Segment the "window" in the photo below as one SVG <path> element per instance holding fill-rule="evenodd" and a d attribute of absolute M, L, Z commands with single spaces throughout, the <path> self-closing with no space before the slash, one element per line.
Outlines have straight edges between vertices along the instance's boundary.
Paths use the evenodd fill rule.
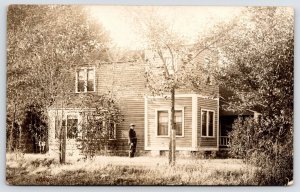
<path fill-rule="evenodd" d="M 211 64 L 211 58 L 207 57 L 205 57 L 204 60 L 204 65 L 207 71 L 206 84 L 208 85 L 212 85 L 212 78 L 211 74 L 212 72 L 212 68 L 213 66 Z"/>
<path fill-rule="evenodd" d="M 157 135 L 160 136 L 168 136 L 168 111 L 158 111 L 158 116 L 157 114 L 158 121 L 157 119 L 158 124 L 157 127 L 158 125 Z"/>
<path fill-rule="evenodd" d="M 96 128 L 98 132 L 105 133 L 105 137 L 106 137 L 110 140 L 115 140 L 116 138 L 116 130 L 117 126 L 116 123 L 112 122 L 112 120 L 106 120 L 108 121 L 103 120 L 103 116 L 101 115 L 94 114 L 90 114 L 85 117 L 87 118 L 85 127 L 86 131 L 90 133 L 90 131 L 89 127 L 91 126 Z"/>
<path fill-rule="evenodd" d="M 214 135 L 214 111 L 205 110 L 201 110 L 201 135 L 205 137 L 213 137 Z"/>
<path fill-rule="evenodd" d="M 175 111 L 175 122 L 176 136 L 183 136 L 183 128 L 182 123 L 183 125 L 182 116 L 182 110 L 179 110 Z"/>
<path fill-rule="evenodd" d="M 67 138 L 70 139 L 74 139 L 78 137 L 78 119 L 76 115 L 68 115 L 67 118 Z"/>
<path fill-rule="evenodd" d="M 206 69 L 210 70 L 210 66 L 211 68 L 210 63 L 210 58 L 206 57 L 205 56 L 204 61 Z"/>
<path fill-rule="evenodd" d="M 91 92 L 95 91 L 95 69 L 93 68 L 81 68 L 76 71 L 76 92 Z"/>
<path fill-rule="evenodd" d="M 94 73 L 94 69 L 87 69 L 87 91 L 94 91 L 94 81 L 95 77 Z"/>
<path fill-rule="evenodd" d="M 114 123 L 109 123 L 108 132 L 108 136 L 110 140 L 115 140 L 116 138 L 116 124 Z"/>
<path fill-rule="evenodd" d="M 157 111 L 157 136 L 169 136 L 169 121 L 170 111 L 168 110 L 160 110 L 162 111 Z M 183 110 L 175 110 L 175 118 L 174 120 L 176 132 L 176 136 L 179 136 L 183 137 L 183 132 L 184 134 L 183 127 Z"/>
<path fill-rule="evenodd" d="M 177 63 L 177 59 L 175 56 L 172 61 L 172 57 L 165 57 L 163 58 L 166 65 L 169 73 L 172 74 L 177 71 L 178 64 Z"/>

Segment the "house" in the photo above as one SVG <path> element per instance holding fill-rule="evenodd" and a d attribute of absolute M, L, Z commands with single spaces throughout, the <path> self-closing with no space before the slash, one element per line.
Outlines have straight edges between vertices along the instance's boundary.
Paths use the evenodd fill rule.
<path fill-rule="evenodd" d="M 116 124 L 109 125 L 109 145 L 114 146 L 113 153 L 120 155 L 127 154 L 128 146 L 128 131 L 130 123 L 135 123 L 138 142 L 137 149 L 139 154 L 148 153 L 158 155 L 168 150 L 170 137 L 170 127 L 169 123 L 170 113 L 170 102 L 169 95 L 153 95 L 147 91 L 145 74 L 146 62 L 131 61 L 133 62 L 96 63 L 93 65 L 86 65 L 77 68 L 72 72 L 74 76 L 74 92 L 75 98 L 65 105 L 54 105 L 48 109 L 49 129 L 48 136 L 49 152 L 54 154 L 59 152 L 59 123 L 67 127 L 66 139 L 66 145 L 67 155 L 75 155 L 80 153 L 79 147 L 78 138 L 82 137 L 82 131 L 86 116 L 89 112 L 93 111 L 96 106 L 86 106 L 78 105 L 82 99 L 88 95 L 100 95 L 107 94 L 113 96 L 122 115 L 123 120 Z M 213 84 L 209 84 L 205 90 L 199 91 L 187 88 L 180 89 L 176 90 L 175 99 L 176 148 L 176 150 L 185 153 L 203 151 L 218 151 L 227 147 L 228 143 L 226 132 L 228 126 L 219 126 L 226 114 L 220 114 L 220 109 L 219 88 Z M 203 54 L 199 57 L 198 62 L 207 63 L 207 58 Z"/>

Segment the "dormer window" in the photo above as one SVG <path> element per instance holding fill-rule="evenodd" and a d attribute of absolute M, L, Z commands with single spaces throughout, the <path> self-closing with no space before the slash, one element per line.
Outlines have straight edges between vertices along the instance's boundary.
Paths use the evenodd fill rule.
<path fill-rule="evenodd" d="M 173 60 L 172 57 L 170 57 L 166 56 L 165 58 L 164 56 L 164 62 L 166 65 L 167 69 L 169 73 L 170 74 L 174 74 L 177 70 L 178 65 L 176 56 Z"/>
<path fill-rule="evenodd" d="M 210 65 L 210 58 L 206 57 L 204 59 L 205 66 L 209 71 L 210 69 L 211 66 Z"/>
<path fill-rule="evenodd" d="M 76 74 L 76 92 L 80 93 L 81 92 L 94 92 L 95 90 L 95 68 L 91 67 L 84 67 L 86 68 L 81 68 L 77 69 Z"/>

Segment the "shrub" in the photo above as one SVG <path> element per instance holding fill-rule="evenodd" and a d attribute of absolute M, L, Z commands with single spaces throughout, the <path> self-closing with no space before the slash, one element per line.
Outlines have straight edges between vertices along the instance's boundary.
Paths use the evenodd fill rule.
<path fill-rule="evenodd" d="M 281 115 L 279 116 L 267 117 L 263 117 L 257 120 L 250 118 L 244 120 L 240 118 L 233 123 L 233 130 L 229 133 L 230 141 L 230 154 L 235 157 L 242 158 L 247 163 L 257 166 L 258 168 L 256 172 L 256 182 L 262 185 L 283 185 L 293 179 L 293 142 L 292 129 L 293 125 L 289 121 L 285 120 L 285 116 Z"/>
<path fill-rule="evenodd" d="M 86 112 L 82 112 L 82 115 L 85 120 L 82 126 L 82 138 L 78 140 L 80 140 L 82 153 L 88 157 L 93 157 L 97 154 L 106 154 L 107 150 L 112 149 L 113 151 L 115 146 L 113 142 L 110 142 L 110 139 L 115 139 L 116 135 L 116 126 L 122 121 L 122 116 L 119 109 L 116 105 L 114 100 L 105 96 L 99 97 L 93 96 L 92 100 L 89 97 L 88 102 L 82 102 L 82 106 L 90 106 L 96 103 L 99 105 L 95 107 L 95 111 Z"/>

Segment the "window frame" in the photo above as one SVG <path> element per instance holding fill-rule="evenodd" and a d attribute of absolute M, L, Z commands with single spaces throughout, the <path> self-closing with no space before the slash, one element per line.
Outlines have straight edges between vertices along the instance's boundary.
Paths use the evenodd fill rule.
<path fill-rule="evenodd" d="M 77 122 L 77 137 L 75 138 L 68 138 L 66 134 L 66 139 L 68 140 L 72 140 L 81 139 L 82 137 L 82 127 L 81 122 L 82 124 L 82 119 L 79 113 L 80 112 L 67 112 L 63 114 L 59 114 L 55 116 L 54 133 L 54 138 L 59 140 L 62 133 L 60 132 L 58 132 L 58 136 L 56 133 L 59 125 L 60 123 L 62 127 L 63 125 L 63 121 L 65 121 L 65 127 L 66 131 L 68 131 L 67 126 L 68 115 L 69 116 L 76 116 Z M 67 135 L 69 133 L 67 132 L 66 132 Z M 64 129 L 60 130 L 63 131 L 63 130 Z M 59 137 L 56 137 L 57 136 Z"/>
<path fill-rule="evenodd" d="M 107 133 L 108 133 L 107 138 L 109 140 L 117 140 L 117 123 L 113 122 L 110 122 L 110 119 L 108 122 L 102 121 L 99 122 L 101 123 L 103 128 L 106 129 Z M 89 114 L 91 115 L 86 115 L 87 122 L 88 120 L 89 122 L 89 118 L 92 117 L 93 120 L 99 120 L 101 116 L 99 115 Z M 109 127 L 111 123 L 113 126 L 113 128 L 112 128 L 114 132 L 113 133 L 114 138 L 111 138 L 109 132 Z"/>
<path fill-rule="evenodd" d="M 108 130 L 108 140 L 117 140 L 117 124 L 113 122 L 114 123 L 109 122 L 110 125 L 113 124 L 113 128 L 112 128 L 114 131 L 113 136 L 114 134 L 114 138 L 110 138 L 109 129 Z"/>
<path fill-rule="evenodd" d="M 75 92 L 78 93 L 91 93 L 96 92 L 96 71 L 95 66 L 91 66 L 93 67 L 82 67 L 76 68 L 75 74 L 76 78 L 75 83 Z M 84 91 L 78 91 L 78 84 L 79 80 L 78 78 L 79 74 L 78 73 L 80 70 L 84 70 L 85 77 L 84 82 Z M 93 90 L 94 91 L 89 91 L 87 90 L 88 80 L 88 70 L 89 70 L 92 69 L 94 73 Z"/>
<path fill-rule="evenodd" d="M 201 137 L 212 138 L 216 137 L 215 136 L 215 110 L 205 109 L 201 109 L 200 119 L 201 121 L 199 122 L 201 122 L 200 126 L 201 132 Z M 206 123 L 206 135 L 203 135 L 202 128 L 202 112 L 205 111 L 207 112 Z M 212 125 L 213 130 L 211 131 L 213 131 L 213 135 L 211 136 L 209 136 L 209 120 L 208 116 L 209 112 L 213 112 L 213 122 L 212 120 L 213 127 Z"/>
<path fill-rule="evenodd" d="M 181 135 L 177 135 L 175 136 L 179 138 L 184 137 L 184 109 L 183 108 L 181 109 L 175 109 L 175 113 L 177 111 L 181 111 L 182 123 L 182 134 Z"/>
<path fill-rule="evenodd" d="M 170 136 L 169 123 L 170 125 L 169 120 L 170 116 L 169 113 L 169 109 L 165 109 L 161 108 L 162 109 L 156 109 L 155 112 L 155 121 L 156 133 L 156 137 L 168 137 Z M 165 110 L 168 114 L 168 125 L 167 130 L 168 134 L 166 135 L 159 135 L 158 132 L 159 125 L 157 124 L 159 123 L 158 118 L 158 113 L 161 112 L 165 112 Z"/>
<path fill-rule="evenodd" d="M 158 108 L 160 109 L 155 109 L 155 124 L 156 132 L 155 130 L 156 136 L 156 137 L 161 138 L 166 138 L 170 137 L 171 133 L 171 131 L 170 127 L 171 127 L 170 123 L 171 113 L 171 109 L 167 108 Z M 158 135 L 158 112 L 162 112 L 160 111 L 167 111 L 168 113 L 168 135 Z M 181 138 L 182 138 L 186 135 L 184 133 L 185 131 L 185 124 L 184 120 L 185 114 L 184 116 L 185 112 L 184 107 L 175 107 L 175 112 L 177 111 L 181 111 L 182 113 L 182 135 L 176 135 L 176 137 Z"/>
<path fill-rule="evenodd" d="M 171 55 L 167 55 L 163 57 L 164 63 L 166 66 L 169 73 L 172 74 L 176 73 L 176 72 L 178 68 L 178 59 L 176 55 L 175 55 L 172 57 Z"/>
<path fill-rule="evenodd" d="M 72 140 L 72 139 L 74 140 L 80 138 L 79 122 L 79 116 L 78 114 L 70 113 L 68 114 L 67 114 L 65 118 L 62 120 L 65 120 L 65 124 L 67 132 L 66 133 L 67 140 Z M 68 120 L 70 119 L 77 119 L 77 123 L 76 128 L 77 129 L 76 132 L 76 136 L 73 138 L 68 138 Z M 73 116 L 72 118 L 68 118 L 69 116 Z M 76 118 L 73 118 L 74 117 Z"/>

